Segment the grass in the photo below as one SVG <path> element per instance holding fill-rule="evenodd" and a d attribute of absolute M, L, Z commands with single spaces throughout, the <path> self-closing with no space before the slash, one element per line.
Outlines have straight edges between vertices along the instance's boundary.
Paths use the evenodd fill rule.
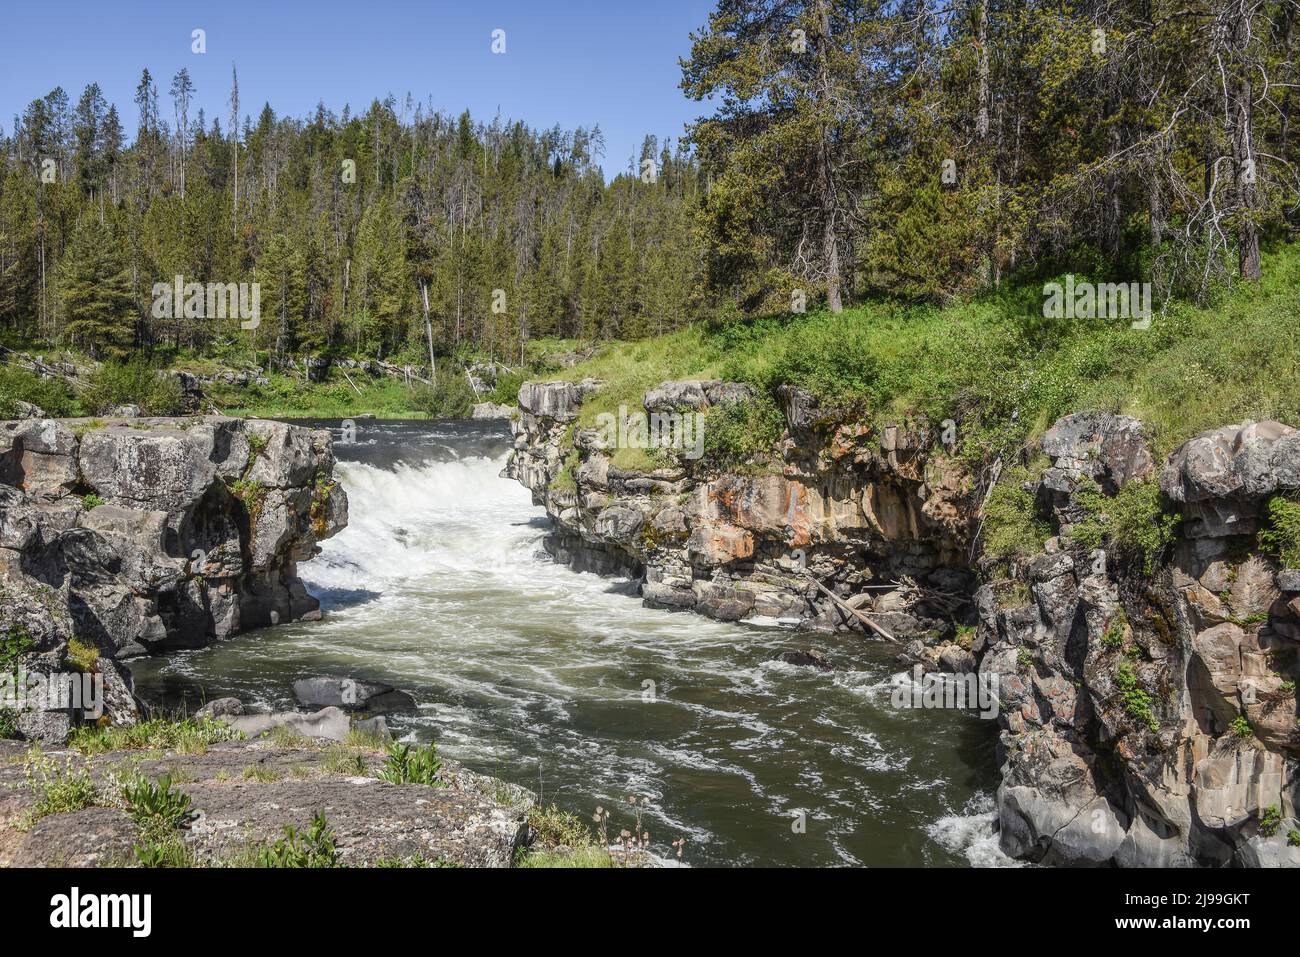
<path fill-rule="evenodd" d="M 579 817 L 553 804 L 547 807 L 534 806 L 529 813 L 529 825 L 532 837 L 530 845 L 520 850 L 515 866 L 526 868 L 600 868 L 613 867 L 616 863 L 607 847 L 598 843 L 591 827 Z"/>
<path fill-rule="evenodd" d="M 98 805 L 102 797 L 86 769 L 74 767 L 71 758 L 66 759 L 62 765 L 32 749 L 26 762 L 25 774 L 28 787 L 38 798 L 37 802 L 24 816 L 19 825 L 19 830 L 28 830 L 37 821 L 47 816 L 79 810 Z"/>
<path fill-rule="evenodd" d="M 87 755 L 123 750 L 171 750 L 187 754 L 204 753 L 209 745 L 226 741 L 241 740 L 244 736 L 221 722 L 188 718 L 177 720 L 156 717 L 131 726 L 119 725 L 102 728 L 97 726 L 82 726 L 73 729 L 69 739 L 69 747 Z"/>
<path fill-rule="evenodd" d="M 74 637 L 69 640 L 67 651 L 68 662 L 80 672 L 93 673 L 96 669 L 100 655 L 99 649 L 93 645 L 81 641 Z"/>
<path fill-rule="evenodd" d="M 1260 284 L 1244 284 L 1206 306 L 1173 303 L 1143 331 L 1116 320 L 1060 320 L 1043 318 L 1041 284 L 1013 286 L 978 300 L 941 308 L 882 301 L 855 306 L 838 315 L 815 312 L 698 325 L 655 339 L 602 346 L 593 358 L 551 376 L 575 381 L 589 376 L 605 380 L 606 386 L 584 402 L 578 423 L 591 428 L 598 413 L 639 407 L 644 391 L 666 379 L 719 378 L 748 382 L 768 396 L 782 382 L 808 389 L 847 416 L 880 423 L 922 414 L 933 422 L 954 418 L 961 455 L 981 462 L 1024 445 L 1069 411 L 1104 410 L 1133 415 L 1145 422 L 1158 454 L 1203 430 L 1248 418 L 1300 422 L 1300 325 L 1294 321 L 1294 291 L 1300 284 L 1300 244 L 1269 252 Z M 641 450 L 619 450 L 623 458 L 640 458 Z"/>

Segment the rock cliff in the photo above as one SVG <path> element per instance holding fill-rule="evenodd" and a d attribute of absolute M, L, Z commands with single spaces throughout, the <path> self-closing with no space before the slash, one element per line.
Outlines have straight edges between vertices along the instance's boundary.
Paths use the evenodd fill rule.
<path fill-rule="evenodd" d="M 104 675 L 111 719 L 132 721 L 135 709 L 123 660 L 160 650 L 197 647 L 241 631 L 319 615 L 318 602 L 307 594 L 297 574 L 297 563 L 315 555 L 318 543 L 347 525 L 347 496 L 334 482 L 330 433 L 269 421 L 206 417 L 85 420 L 27 419 L 0 423 L 0 635 L 4 636 L 5 669 L 41 674 L 79 669 Z M 60 741 L 73 714 L 29 709 L 16 714 L 17 731 L 31 737 Z"/>
<path fill-rule="evenodd" d="M 527 383 L 520 391 L 514 450 L 504 473 L 528 487 L 554 523 L 546 545 L 556 558 L 583 568 L 639 576 L 644 602 L 730 620 L 764 620 L 825 630 L 872 628 L 902 643 L 905 658 L 940 672 L 977 672 L 999 689 L 999 841 L 1008 854 L 1048 864 L 1145 866 L 1300 865 L 1300 849 L 1286 839 L 1295 826 L 1298 752 L 1295 683 L 1300 645 L 1300 571 L 1279 568 L 1255 538 L 1271 495 L 1300 487 L 1300 433 L 1277 423 L 1248 423 L 1197 436 L 1158 463 L 1136 419 L 1102 414 L 1067 415 L 1041 438 L 1038 467 L 1023 484 L 1026 518 L 1042 526 L 1046 542 L 997 559 L 984 554 L 984 503 L 1001 463 L 973 474 L 951 452 L 944 433 L 922 422 L 875 425 L 847 421 L 798 388 L 779 389 L 786 431 L 771 456 L 742 471 L 718 472 L 679 456 L 658 457 L 658 468 L 620 470 L 606 436 L 580 422 L 581 405 L 600 382 Z M 1148 557 L 1115 546 L 1097 515 L 1132 485 L 1153 491 L 1158 481 L 1163 510 L 1150 521 L 1169 523 L 1168 539 Z M 644 411 L 707 410 L 749 395 L 741 383 L 667 382 L 644 394 Z M 1077 531 L 1087 522 L 1103 527 L 1097 543 Z"/>

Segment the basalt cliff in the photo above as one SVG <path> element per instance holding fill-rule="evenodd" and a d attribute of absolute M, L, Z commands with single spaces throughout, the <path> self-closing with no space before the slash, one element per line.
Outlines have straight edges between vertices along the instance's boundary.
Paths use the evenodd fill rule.
<path fill-rule="evenodd" d="M 44 675 L 82 670 L 103 676 L 107 719 L 128 724 L 138 715 L 125 659 L 162 650 L 198 647 L 245 630 L 316 616 L 320 606 L 297 577 L 297 563 L 315 555 L 318 543 L 347 524 L 347 497 L 334 481 L 330 434 L 278 422 L 217 417 L 82 420 L 27 419 L 0 423 L 0 631 L 5 671 Z M 59 744 L 81 716 L 68 709 L 7 708 L 19 736 Z"/>
<path fill-rule="evenodd" d="M 525 383 L 513 423 L 514 449 L 504 473 L 528 487 L 554 523 L 546 541 L 552 555 L 579 568 L 638 577 L 645 603 L 733 620 L 780 624 L 897 642 L 901 658 L 934 671 L 980 675 L 998 689 L 998 840 L 1013 857 L 1050 865 L 1191 866 L 1300 866 L 1296 834 L 1298 732 L 1295 681 L 1300 669 L 1300 570 L 1282 567 L 1257 538 L 1273 496 L 1300 487 L 1300 431 L 1275 422 L 1233 424 L 1198 436 L 1158 460 L 1137 419 L 1104 413 L 1073 414 L 1058 421 L 1031 450 L 1037 467 L 1015 473 L 1028 521 L 1043 529 L 1030 548 L 995 558 L 986 553 L 986 505 L 1005 462 L 973 469 L 952 452 L 951 436 L 924 423 L 852 423 L 798 388 L 779 389 L 785 432 L 771 455 L 747 469 L 716 470 L 677 455 L 652 468 L 621 469 L 601 432 L 578 422 L 582 404 L 601 382 Z M 1134 555 L 1105 536 L 1106 509 L 1137 487 L 1155 491 L 1169 532 L 1150 555 Z M 643 396 L 645 413 L 702 412 L 752 395 L 742 383 L 666 381 Z"/>

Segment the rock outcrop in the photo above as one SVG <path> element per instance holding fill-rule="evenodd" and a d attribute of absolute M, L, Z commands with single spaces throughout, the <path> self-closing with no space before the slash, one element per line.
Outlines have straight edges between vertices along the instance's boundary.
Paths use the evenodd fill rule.
<path fill-rule="evenodd" d="M 1278 587 L 1279 570 L 1268 556 L 1260 554 L 1253 537 L 1273 493 L 1300 485 L 1300 433 L 1276 422 L 1250 423 L 1206 432 L 1175 450 L 1160 469 L 1135 440 L 1137 423 L 1113 416 L 1098 429 L 1080 429 L 1074 415 L 1052 431 L 1079 439 L 1045 446 L 1053 462 L 1039 480 L 1058 528 L 1079 517 L 1078 490 L 1083 479 L 1110 479 L 1113 494 L 1132 481 L 1156 480 L 1182 520 L 1180 532 L 1154 567 L 1118 549 L 1087 551 L 1063 536 L 1011 571 L 1026 585 L 1023 591 L 986 584 L 979 593 L 980 621 L 975 646 L 982 672 L 997 676 L 1002 692 L 1003 780 L 998 803 L 1003 850 L 1046 863 L 1162 866 L 1300 864 L 1300 848 L 1288 844 L 1287 833 L 1296 826 L 1298 734 L 1294 680 L 1300 672 L 1300 611 Z"/>
<path fill-rule="evenodd" d="M 138 852 L 150 840 L 130 814 L 122 798 L 123 768 L 144 779 L 173 778 L 173 789 L 190 797 L 191 818 L 173 833 L 188 860 L 196 866 L 254 866 L 261 851 L 284 839 L 286 827 L 305 833 L 317 813 L 323 814 L 336 847 L 335 867 L 426 866 L 509 867 L 528 835 L 527 815 L 534 797 L 528 792 L 444 761 L 436 785 L 390 783 L 377 778 L 386 756 L 380 748 L 281 738 L 213 743 L 200 753 L 116 751 L 88 756 L 67 752 L 27 753 L 20 743 L 0 741 L 0 866 L 120 867 L 139 864 Z M 36 765 L 53 775 L 83 777 L 94 788 L 89 807 L 41 816 L 36 810 L 42 796 L 27 777 Z"/>
<path fill-rule="evenodd" d="M 161 650 L 198 647 L 241 631 L 320 615 L 318 602 L 307 593 L 297 574 L 297 563 L 313 557 L 320 542 L 347 525 L 347 497 L 335 483 L 329 433 L 270 421 L 208 417 L 111 420 L 27 419 L 0 423 L 0 629 L 13 658 L 3 665 L 41 672 L 94 667 L 112 687 L 124 686 L 109 716 L 129 721 L 134 711 L 124 659 Z M 56 740 L 69 718 L 26 712 L 19 714 L 19 732 Z M 87 663 L 85 650 L 70 659 L 71 640 L 99 654 L 99 664 Z"/>
<path fill-rule="evenodd" d="M 658 607 L 694 610 L 726 621 L 755 619 L 810 623 L 824 629 L 848 628 L 854 619 L 819 593 L 808 577 L 810 572 L 846 599 L 868 585 L 909 578 L 923 590 L 974 587 L 964 554 L 973 531 L 969 478 L 943 455 L 927 454 L 933 437 L 925 424 L 835 426 L 812 412 L 810 396 L 789 395 L 789 438 L 765 466 L 742 475 L 714 471 L 680 454 L 661 467 L 622 469 L 601 430 L 578 425 L 581 404 L 602 385 L 590 379 L 579 382 L 527 383 L 519 390 L 520 414 L 513 419 L 514 451 L 503 473 L 527 486 L 554 523 L 545 545 L 554 557 L 582 569 L 640 577 L 643 600 Z M 667 381 L 645 393 L 645 414 L 700 413 L 753 398 L 751 386 L 714 380 Z M 936 642 L 953 633 L 952 616 L 922 599 L 890 610 L 897 636 Z"/>

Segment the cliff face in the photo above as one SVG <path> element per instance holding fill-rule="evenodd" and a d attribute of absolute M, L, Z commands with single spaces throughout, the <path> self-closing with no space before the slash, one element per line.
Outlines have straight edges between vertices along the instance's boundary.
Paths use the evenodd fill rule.
<path fill-rule="evenodd" d="M 521 415 L 512 421 L 516 448 L 503 474 L 524 483 L 555 524 L 547 546 L 556 557 L 593 570 L 640 573 L 647 604 L 695 610 L 719 619 L 775 619 L 833 629 L 853 619 L 842 608 L 823 607 L 807 573 L 824 580 L 831 575 L 846 594 L 905 575 L 936 595 L 974 585 L 964 556 L 973 528 L 968 507 L 969 479 L 946 457 L 929 453 L 926 431 L 892 426 L 877 432 L 861 425 L 830 426 L 809 393 L 787 389 L 782 396 L 790 432 L 772 466 L 758 473 L 711 475 L 687 461 L 646 472 L 617 469 L 598 429 L 572 427 L 582 400 L 599 382 L 526 384 L 520 391 Z M 645 396 L 646 414 L 698 410 L 749 398 L 748 385 L 714 382 L 666 382 Z M 934 603 L 922 601 L 881 610 L 880 620 L 901 638 L 951 635 L 954 626 Z M 554 481 L 564 465 L 562 445 L 570 428 L 581 459 L 569 484 Z"/>
<path fill-rule="evenodd" d="M 1080 518 L 1079 487 L 1085 476 L 1116 492 L 1130 481 L 1157 476 L 1163 493 L 1182 510 L 1182 531 L 1153 573 L 1115 553 L 1084 551 L 1058 536 L 1019 568 L 1028 584 L 1027 599 L 987 584 L 979 592 L 979 627 L 974 647 L 983 673 L 999 675 L 1003 701 L 1001 747 L 1004 781 L 998 796 L 1002 847 L 1010 853 L 1049 863 L 1116 863 L 1127 866 L 1300 865 L 1300 848 L 1288 845 L 1287 832 L 1296 825 L 1298 731 L 1295 686 L 1300 635 L 1300 573 L 1280 568 L 1257 550 L 1255 536 L 1270 496 L 1300 486 L 1300 433 L 1274 422 L 1225 427 L 1193 438 L 1157 467 L 1140 441 L 1138 423 L 1118 416 L 1071 416 L 1057 423 L 1042 443 L 1053 461 L 1036 488 L 1057 526 L 1066 531 Z"/>
<path fill-rule="evenodd" d="M 0 423 L 0 626 L 17 664 L 36 674 L 69 670 L 70 639 L 98 650 L 96 669 L 112 689 L 108 711 L 114 720 L 132 720 L 135 710 L 122 660 L 160 650 L 200 646 L 244 630 L 319 615 L 318 602 L 306 593 L 295 567 L 347 523 L 347 496 L 334 482 L 330 434 L 271 421 L 208 417 L 176 419 L 72 420 L 32 419 Z M 70 720 L 67 712 L 28 711 L 18 714 L 18 729 L 29 736 L 58 739 Z"/>
<path fill-rule="evenodd" d="M 686 609 L 729 620 L 767 618 L 827 631 L 864 627 L 848 608 L 857 608 L 929 670 L 977 672 L 998 689 L 1002 783 L 998 796 L 1000 843 L 1013 856 L 1054 864 L 1155 866 L 1300 864 L 1300 850 L 1286 842 L 1296 814 L 1296 678 L 1300 645 L 1300 572 L 1278 569 L 1254 541 L 1266 503 L 1277 491 L 1300 487 L 1300 433 L 1274 422 L 1231 427 L 1198 437 L 1156 463 L 1136 419 L 1106 415 L 1067 416 L 1045 435 L 1040 448 L 1050 463 L 1023 491 L 1054 534 L 1040 550 L 995 563 L 980 555 L 982 493 L 932 429 L 841 423 L 800 390 L 781 390 L 786 432 L 771 463 L 755 474 L 713 474 L 682 458 L 652 471 L 619 470 L 596 430 L 575 427 L 581 403 L 600 383 L 532 383 L 521 388 L 514 452 L 504 473 L 527 486 L 555 524 L 546 546 L 557 558 L 592 570 L 639 575 L 647 604 Z M 1099 495 L 1109 501 L 1133 481 L 1156 481 L 1182 515 L 1180 530 L 1151 566 L 1120 551 L 1086 548 L 1070 533 Z M 667 382 L 645 395 L 646 412 L 744 401 L 744 385 Z M 566 459 L 569 432 L 578 457 Z M 838 596 L 829 600 L 809 576 Z"/>

